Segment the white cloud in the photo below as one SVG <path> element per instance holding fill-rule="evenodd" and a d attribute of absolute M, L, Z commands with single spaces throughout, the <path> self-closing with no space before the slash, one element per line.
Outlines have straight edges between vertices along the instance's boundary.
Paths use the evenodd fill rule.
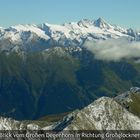
<path fill-rule="evenodd" d="M 132 41 L 128 40 L 128 38 L 121 38 L 119 39 L 112 39 L 104 41 L 100 41 L 95 43 L 96 42 L 90 41 L 85 43 L 85 47 L 89 50 L 93 52 L 96 59 L 104 60 L 109 61 L 118 61 L 124 58 L 127 59 L 129 58 L 140 57 L 140 42 Z"/>

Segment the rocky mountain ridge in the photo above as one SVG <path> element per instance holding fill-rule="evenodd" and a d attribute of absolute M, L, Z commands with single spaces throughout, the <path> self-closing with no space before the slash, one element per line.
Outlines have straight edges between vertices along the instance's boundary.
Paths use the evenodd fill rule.
<path fill-rule="evenodd" d="M 134 114 L 130 112 L 129 112 L 128 108 L 120 104 L 120 96 L 124 98 L 125 100 L 124 95 L 126 93 L 124 93 L 119 96 L 113 99 L 113 98 L 106 97 L 102 97 L 98 99 L 86 107 L 80 110 L 77 110 L 67 115 L 61 120 L 57 122 L 51 123 L 46 123 L 46 126 L 41 126 L 41 120 L 40 122 L 34 121 L 31 123 L 30 121 L 22 122 L 16 121 L 12 119 L 0 118 L 0 130 L 50 130 L 139 130 L 140 126 L 140 118 Z M 139 88 L 131 88 L 127 93 L 129 92 L 129 95 L 133 93 L 137 90 L 137 94 L 140 90 Z"/>

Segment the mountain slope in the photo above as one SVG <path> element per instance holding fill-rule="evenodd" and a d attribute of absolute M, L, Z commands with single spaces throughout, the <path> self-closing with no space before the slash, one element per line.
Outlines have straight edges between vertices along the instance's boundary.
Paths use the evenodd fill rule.
<path fill-rule="evenodd" d="M 16 53 L 11 53 L 10 55 L 6 55 L 2 53 L 0 55 L 0 104 L 1 108 L 0 112 L 0 116 L 11 117 L 18 120 L 31 119 L 36 119 L 48 115 L 62 113 L 72 111 L 78 108 L 79 109 L 89 104 L 99 97 L 106 96 L 112 97 L 117 95 L 118 93 L 122 93 L 131 87 L 140 85 L 140 74 L 139 63 L 134 63 L 132 60 L 126 61 L 123 60 L 119 62 L 108 62 L 96 60 L 91 52 L 82 49 L 77 51 L 77 48 L 73 48 L 70 52 L 66 48 L 60 47 L 54 47 L 42 53 L 32 53 L 28 54 L 23 57 L 20 56 Z"/>
<path fill-rule="evenodd" d="M 124 93 L 119 95 L 116 97 L 115 96 L 115 100 L 128 110 L 132 113 L 140 117 L 140 88 L 136 87 L 131 88 L 129 91 L 128 91 Z"/>
<path fill-rule="evenodd" d="M 19 121 L 9 118 L 0 117 L 0 130 L 41 130 L 45 127 L 46 129 L 48 125 L 48 127 L 52 125 L 51 124 L 50 122 L 42 121 L 30 121 L 32 120 L 24 121 Z"/>
<path fill-rule="evenodd" d="M 107 97 L 102 97 L 92 103 L 86 107 L 80 110 L 77 110 L 67 115 L 61 120 L 57 122 L 48 123 L 47 120 L 39 121 L 21 121 L 21 122 L 10 119 L 2 118 L 0 118 L 0 130 L 49 130 L 139 130 L 140 128 L 140 118 L 136 116 L 128 111 L 122 106 L 115 101 L 114 99 Z"/>
<path fill-rule="evenodd" d="M 139 130 L 140 126 L 140 118 L 127 111 L 127 110 L 120 105 L 113 99 L 107 97 L 103 97 L 95 101 L 94 102 L 83 109 L 79 111 L 76 111 L 71 114 L 73 117 L 69 123 L 68 122 L 68 126 L 66 122 L 65 123 L 66 125 L 64 129 L 67 130 Z M 67 117 L 70 118 L 70 115 Z M 59 129 L 59 126 L 56 128 Z M 65 119 L 66 121 L 66 118 Z M 69 122 L 69 119 L 68 120 Z"/>

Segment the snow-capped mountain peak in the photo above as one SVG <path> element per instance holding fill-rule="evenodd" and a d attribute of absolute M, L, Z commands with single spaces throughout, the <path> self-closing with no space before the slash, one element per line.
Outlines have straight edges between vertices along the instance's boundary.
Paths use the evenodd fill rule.
<path fill-rule="evenodd" d="M 10 28 L 5 29 L 5 31 L 7 31 L 21 34 L 22 36 L 24 31 L 25 32 L 27 33 L 28 32 L 33 33 L 37 35 L 42 38 L 46 39 L 50 39 L 49 38 L 45 33 L 44 31 L 39 28 L 38 27 L 37 25 L 33 24 L 24 24 L 26 25 L 19 24 L 19 25 L 8 27 Z"/>
<path fill-rule="evenodd" d="M 77 23 L 80 27 L 84 27 L 87 28 L 89 26 L 93 26 L 94 22 L 91 20 L 87 19 L 83 19 L 81 20 Z"/>
<path fill-rule="evenodd" d="M 100 28 L 103 29 L 103 28 L 108 29 L 112 28 L 113 27 L 102 18 L 98 18 L 98 19 L 94 21 L 94 24 L 95 26 Z"/>
<path fill-rule="evenodd" d="M 2 28 L 4 27 L 0 27 L 0 30 L 4 29 Z"/>

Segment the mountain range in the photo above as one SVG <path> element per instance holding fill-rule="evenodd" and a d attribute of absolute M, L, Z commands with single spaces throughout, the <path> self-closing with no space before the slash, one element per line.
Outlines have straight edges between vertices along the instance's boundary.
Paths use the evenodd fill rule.
<path fill-rule="evenodd" d="M 132 29 L 124 29 L 118 26 L 107 23 L 104 19 L 100 18 L 96 20 L 92 20 L 84 19 L 78 22 L 66 23 L 62 25 L 55 25 L 46 23 L 39 25 L 22 25 L 12 26 L 8 28 L 0 28 L 0 113 L 2 125 L 0 127 L 1 129 L 10 128 L 11 122 L 15 122 L 14 129 L 29 128 L 33 121 L 24 121 L 27 120 L 37 120 L 45 116 L 56 116 L 61 113 L 70 114 L 63 117 L 60 121 L 56 122 L 50 127 L 47 121 L 44 122 L 36 121 L 33 128 L 50 128 L 59 129 L 61 125 L 64 129 L 90 129 L 91 127 L 97 129 L 137 129 L 139 126 L 139 94 L 131 94 L 132 90 L 122 95 L 119 95 L 132 87 L 140 87 L 140 61 L 139 50 L 140 32 Z M 103 50 L 102 54 L 104 54 L 108 51 L 104 50 L 105 46 L 109 46 L 109 50 L 113 50 L 111 57 L 115 57 L 115 54 L 120 57 L 116 48 L 125 48 L 126 51 L 128 47 L 133 49 L 126 53 L 128 53 L 130 57 L 121 57 L 121 59 L 105 60 L 107 59 L 99 59 L 95 56 L 99 51 L 95 49 L 103 42 L 104 42 L 101 48 Z M 93 51 L 87 47 L 87 41 L 94 45 L 90 46 L 96 50 Z M 108 45 L 108 40 L 117 44 L 114 49 L 111 42 Z M 67 126 L 62 125 L 66 121 L 71 124 Z M 45 125 L 39 127 L 37 123 L 44 123 Z M 85 119 L 87 124 L 81 124 Z M 138 124 L 134 124 L 134 120 L 137 120 Z M 101 119 L 100 114 L 104 114 Z M 119 40 L 125 40 L 123 43 Z M 135 53 L 137 55 L 132 55 L 131 53 Z M 116 43 L 116 39 L 120 44 Z M 95 116 L 96 113 L 99 116 Z M 79 119 L 82 122 L 78 122 Z M 118 127 L 116 121 L 118 121 Z"/>
<path fill-rule="evenodd" d="M 33 25 L 35 24 L 27 25 L 20 25 L 12 26 L 8 28 L 0 28 L 0 51 L 5 52 L 19 51 L 28 52 L 42 51 L 47 49 L 51 47 L 52 46 L 60 46 L 69 47 L 73 46 L 73 47 L 77 46 L 82 47 L 86 41 L 93 40 L 95 41 L 100 40 L 104 40 L 112 38 L 117 39 L 115 38 L 124 37 L 122 36 L 130 37 L 134 40 L 140 40 L 140 32 L 134 30 L 130 28 L 131 29 L 124 29 L 118 26 L 107 23 L 104 19 L 100 18 L 96 20 L 94 20 L 82 19 L 81 21 L 77 22 L 66 23 L 62 25 L 57 25 L 45 23 L 40 25 Z"/>

